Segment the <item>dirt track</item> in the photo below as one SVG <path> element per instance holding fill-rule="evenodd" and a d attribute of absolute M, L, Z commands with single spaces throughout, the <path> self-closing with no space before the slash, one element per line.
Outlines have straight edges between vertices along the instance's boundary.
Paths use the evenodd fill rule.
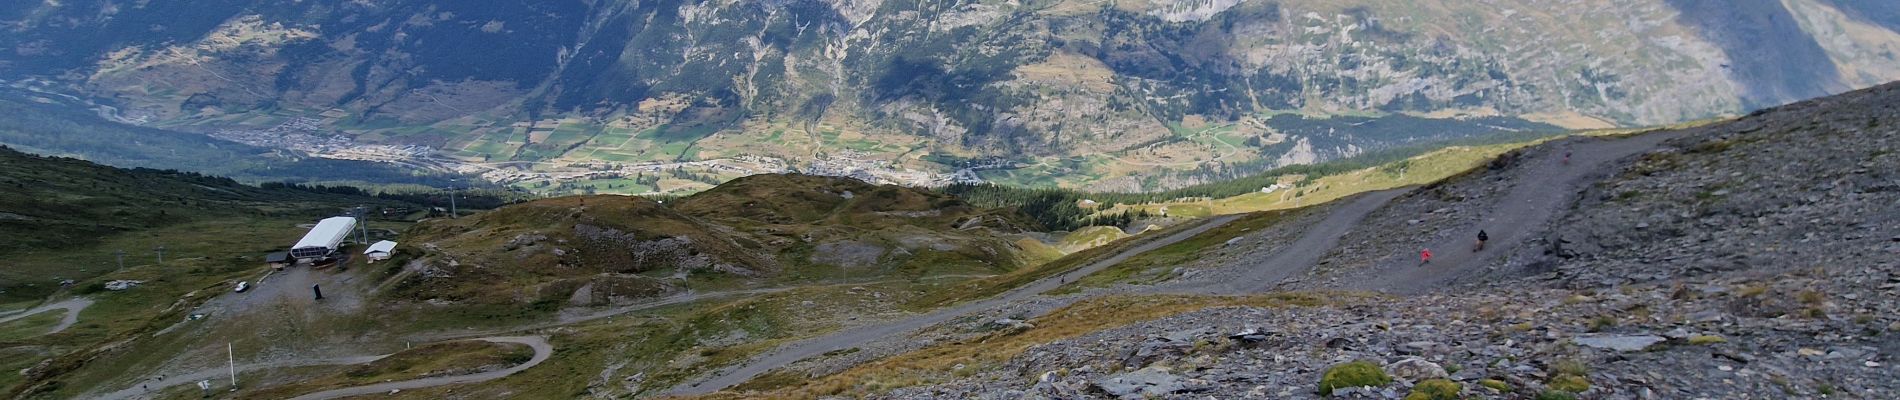
<path fill-rule="evenodd" d="M 543 336 L 511 336 L 470 339 L 498 343 L 516 343 L 530 346 L 535 352 L 534 356 L 527 362 L 502 370 L 475 374 L 418 379 L 336 389 L 299 396 L 293 399 L 306 400 L 327 399 L 381 393 L 399 389 L 406 390 L 453 384 L 481 382 L 501 378 L 537 365 L 547 360 L 552 352 L 552 347 Z M 228 378 L 229 369 L 216 368 L 144 382 L 140 385 L 101 395 L 94 398 L 111 400 L 144 398 L 145 394 L 175 386 L 188 385 L 207 380 L 212 381 L 215 388 L 225 388 L 228 383 L 220 380 Z M 261 370 L 295 367 L 366 364 L 390 356 L 386 355 L 365 356 L 319 359 L 306 359 L 236 365 L 236 371 L 240 373 Z"/>
<path fill-rule="evenodd" d="M 385 393 L 395 390 L 409 390 L 446 385 L 481 382 L 501 378 L 536 366 L 547 360 L 552 352 L 552 347 L 543 336 L 516 336 L 514 337 L 498 337 L 480 338 L 476 340 L 498 343 L 514 343 L 527 345 L 533 348 L 535 353 L 529 361 L 503 370 L 465 375 L 437 377 L 384 383 L 330 390 L 298 396 L 290 400 L 322 400 L 353 396 Z"/>
<path fill-rule="evenodd" d="M 1037 295 L 1124 261 L 1133 256 L 1184 240 L 1235 220 L 1238 216 L 1219 216 L 1202 221 L 1198 226 L 1140 245 L 1111 257 L 1064 274 L 1045 278 L 985 300 L 971 302 L 900 320 L 846 329 L 823 336 L 785 346 L 733 368 L 720 371 L 705 379 L 676 386 L 669 394 L 678 395 L 695 395 L 709 393 L 739 384 L 773 369 L 828 352 L 845 349 L 915 331 L 959 317 Z"/>
<path fill-rule="evenodd" d="M 1658 148 L 1664 141 L 1685 135 L 1685 130 L 1612 139 L 1578 139 L 1564 148 L 1573 155 L 1567 165 L 1561 158 L 1562 151 L 1551 151 L 1517 161 L 1520 165 L 1510 178 L 1516 182 L 1510 190 L 1483 210 L 1480 223 L 1468 234 L 1453 235 L 1435 242 L 1428 247 L 1436 254 L 1429 264 L 1421 264 L 1414 249 L 1386 257 L 1367 270 L 1355 272 L 1359 277 L 1345 280 L 1347 289 L 1368 290 L 1402 294 L 1415 294 L 1441 287 L 1459 278 L 1481 273 L 1483 268 L 1497 258 L 1511 253 L 1515 247 L 1543 230 L 1551 219 L 1573 202 L 1576 196 L 1611 162 Z M 1476 240 L 1476 229 L 1483 229 L 1491 236 L 1484 251 L 1472 251 Z"/>
<path fill-rule="evenodd" d="M 94 303 L 91 299 L 81 298 L 72 298 L 58 302 L 44 305 L 23 311 L 17 311 L 7 317 L 0 317 L 0 323 L 5 323 L 53 310 L 65 310 L 66 314 L 61 321 L 46 333 L 49 334 L 64 331 L 77 323 L 80 312 Z"/>

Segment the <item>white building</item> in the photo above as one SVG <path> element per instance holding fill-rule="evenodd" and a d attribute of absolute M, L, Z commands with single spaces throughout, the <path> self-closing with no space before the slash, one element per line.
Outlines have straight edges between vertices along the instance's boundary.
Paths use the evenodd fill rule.
<path fill-rule="evenodd" d="M 395 247 L 399 243 L 392 241 L 384 240 L 375 243 L 369 246 L 364 253 L 370 262 L 386 260 L 390 258 Z"/>
<path fill-rule="evenodd" d="M 315 226 L 296 244 L 290 249 L 291 257 L 299 259 L 313 259 L 327 256 L 338 250 L 343 240 L 347 238 L 355 227 L 356 219 L 351 217 L 333 217 L 322 220 Z"/>

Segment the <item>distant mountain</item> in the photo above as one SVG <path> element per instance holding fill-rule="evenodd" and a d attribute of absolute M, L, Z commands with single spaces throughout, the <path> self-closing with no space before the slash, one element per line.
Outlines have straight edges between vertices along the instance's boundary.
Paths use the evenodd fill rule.
<path fill-rule="evenodd" d="M 1900 7 L 1884 0 L 1336 1 L 1149 0 L 1117 1 L 720 0 L 271 2 L 154 0 L 142 2 L 10 2 L 0 8 L 0 78 L 16 86 L 80 95 L 116 107 L 117 119 L 203 132 L 292 126 L 347 137 L 361 144 L 423 144 L 470 164 L 512 161 L 643 164 L 769 156 L 803 170 L 874 170 L 879 178 L 919 181 L 904 170 L 943 173 L 1003 158 L 981 177 L 1013 183 L 1081 185 L 1120 190 L 1170 188 L 1231 174 L 1446 139 L 1430 135 L 1370 135 L 1348 128 L 1302 129 L 1275 115 L 1356 116 L 1415 132 L 1410 122 L 1379 122 L 1397 116 L 1489 134 L 1673 122 L 1728 114 L 1900 79 Z M 526 166 L 485 164 L 474 171 Z M 496 180 L 554 179 L 500 175 Z"/>

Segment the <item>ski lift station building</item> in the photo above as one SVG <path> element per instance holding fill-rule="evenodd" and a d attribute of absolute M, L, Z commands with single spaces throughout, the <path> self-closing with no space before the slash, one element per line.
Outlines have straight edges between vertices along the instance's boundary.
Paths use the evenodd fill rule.
<path fill-rule="evenodd" d="M 375 243 L 369 246 L 364 253 L 371 262 L 376 261 L 387 260 L 392 256 L 395 246 L 399 243 L 392 241 L 384 240 Z"/>
<path fill-rule="evenodd" d="M 341 244 L 351 233 L 357 222 L 355 218 L 349 217 L 334 217 L 323 219 L 317 224 L 300 240 L 291 248 L 290 255 L 298 259 L 312 259 L 326 257 L 339 249 Z"/>

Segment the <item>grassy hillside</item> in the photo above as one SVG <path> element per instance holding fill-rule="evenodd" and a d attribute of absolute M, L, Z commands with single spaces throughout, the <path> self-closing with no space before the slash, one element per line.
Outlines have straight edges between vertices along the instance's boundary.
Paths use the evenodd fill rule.
<path fill-rule="evenodd" d="M 231 179 L 191 173 L 144 169 L 120 169 L 69 158 L 34 156 L 0 146 L 0 206 L 0 259 L 7 260 L 6 268 L 0 268 L 0 299 L 17 300 L 37 299 L 51 292 L 63 278 L 80 280 L 116 269 L 115 251 L 127 251 L 127 266 L 155 260 L 157 246 L 167 246 L 171 260 L 201 255 L 193 251 L 236 246 L 264 251 L 289 245 L 290 241 L 258 241 L 260 230 L 295 230 L 290 221 L 308 221 L 337 214 L 355 205 L 416 207 L 366 196 L 352 196 L 281 186 L 266 188 L 241 184 Z"/>
<path fill-rule="evenodd" d="M 421 257 L 406 267 L 392 265 L 390 273 L 402 275 L 387 295 L 410 300 L 446 301 L 515 316 L 524 304 L 546 312 L 570 305 L 588 306 L 630 301 L 689 289 L 718 290 L 802 283 L 1000 274 L 1019 268 L 1031 258 L 1017 243 L 1013 234 L 1028 230 L 1012 212 L 973 208 L 955 197 L 910 188 L 874 185 L 848 178 L 795 175 L 760 175 L 734 181 L 703 193 L 664 204 L 643 198 L 620 196 L 575 196 L 531 201 L 456 220 L 432 219 L 408 230 L 404 246 L 413 246 Z"/>

